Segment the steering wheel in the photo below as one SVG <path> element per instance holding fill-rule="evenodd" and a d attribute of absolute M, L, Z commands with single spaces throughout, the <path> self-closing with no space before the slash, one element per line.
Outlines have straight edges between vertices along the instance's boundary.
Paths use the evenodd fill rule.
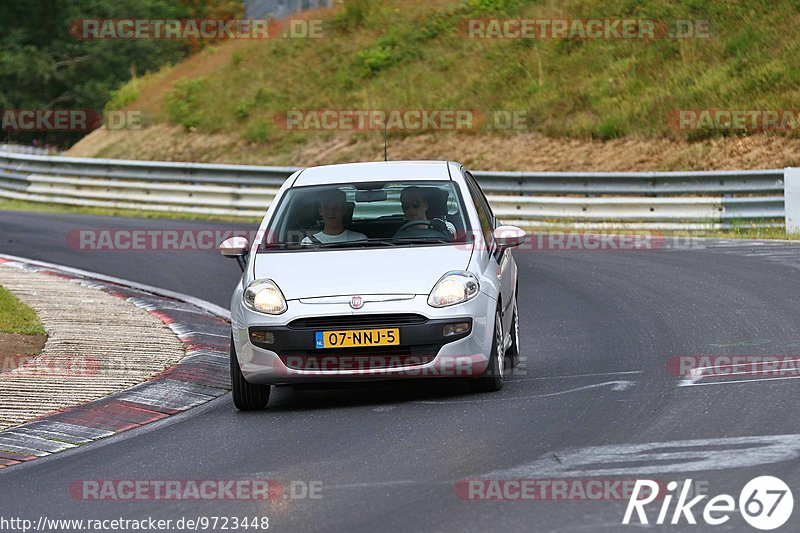
<path fill-rule="evenodd" d="M 416 226 L 421 226 L 423 225 L 429 228 L 431 226 L 431 222 L 428 220 L 418 220 L 414 221 L 410 221 L 403 224 L 396 232 L 397 234 L 406 230 L 409 228 Z"/>
<path fill-rule="evenodd" d="M 453 236 L 446 224 L 446 222 L 441 219 L 436 218 L 429 220 L 424 220 L 410 221 L 405 223 L 396 231 L 395 235 L 399 235 L 404 231 L 411 227 L 424 225 L 429 230 L 434 231 L 443 235 L 449 240 L 452 240 Z"/>

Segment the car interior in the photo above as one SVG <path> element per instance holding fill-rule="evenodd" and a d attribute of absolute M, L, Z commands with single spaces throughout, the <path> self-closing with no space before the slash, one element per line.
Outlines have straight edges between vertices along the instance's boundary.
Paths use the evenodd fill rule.
<path fill-rule="evenodd" d="M 399 200 L 399 192 L 402 187 L 392 191 L 397 198 L 393 201 L 382 195 L 383 202 L 355 202 L 358 196 L 354 190 L 346 189 L 347 199 L 344 220 L 344 228 L 364 234 L 369 238 L 423 239 L 427 238 L 442 239 L 443 233 L 439 230 L 420 225 L 410 227 L 398 233 L 399 229 L 406 223 Z M 320 204 L 318 199 L 320 191 L 304 192 L 294 198 L 284 219 L 286 223 L 279 224 L 281 241 L 290 244 L 298 244 L 306 237 L 322 230 L 324 226 L 319 210 Z M 429 220 L 436 219 L 450 222 L 456 229 L 456 235 L 453 241 L 462 241 L 466 233 L 462 215 L 457 200 L 449 201 L 450 193 L 436 186 L 420 187 L 428 202 L 427 216 Z"/>

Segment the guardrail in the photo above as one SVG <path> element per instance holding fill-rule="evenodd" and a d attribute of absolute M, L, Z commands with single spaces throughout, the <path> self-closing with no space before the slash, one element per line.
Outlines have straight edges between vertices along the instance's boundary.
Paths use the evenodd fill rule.
<path fill-rule="evenodd" d="M 24 154 L 43 155 L 58 155 L 59 151 L 55 148 L 46 148 L 27 145 L 5 144 L 0 144 L 0 152 L 8 152 Z"/>
<path fill-rule="evenodd" d="M 784 170 L 754 171 L 598 173 L 569 172 L 474 172 L 499 218 L 506 222 L 528 227 L 565 226 L 587 229 L 621 227 L 636 229 L 685 230 L 725 228 L 738 224 L 765 226 L 784 226 Z M 78 158 L 14 153 L 0 149 L 0 197 L 57 204 L 244 217 L 261 217 L 283 181 L 297 169 L 286 167 L 182 163 Z"/>
<path fill-rule="evenodd" d="M 245 0 L 245 19 L 280 18 L 286 17 L 298 12 L 326 7 L 331 7 L 332 0 Z"/>

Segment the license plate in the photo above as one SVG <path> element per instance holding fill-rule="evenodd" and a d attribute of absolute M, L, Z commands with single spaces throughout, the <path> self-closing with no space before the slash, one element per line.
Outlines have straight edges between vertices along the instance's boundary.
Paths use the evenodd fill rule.
<path fill-rule="evenodd" d="M 351 347 L 361 347 L 399 345 L 399 328 L 391 328 L 389 329 L 349 330 L 337 331 L 323 331 L 315 332 L 316 349 Z"/>

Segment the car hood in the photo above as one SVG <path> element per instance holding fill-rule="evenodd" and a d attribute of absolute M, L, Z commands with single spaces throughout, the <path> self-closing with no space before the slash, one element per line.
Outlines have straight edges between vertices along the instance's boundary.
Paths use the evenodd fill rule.
<path fill-rule="evenodd" d="M 472 251 L 472 245 L 435 246 L 284 252 L 263 252 L 258 254 L 255 261 L 255 279 L 270 278 L 277 284 L 287 300 L 343 295 L 392 294 L 428 294 L 442 275 L 451 270 L 465 270 L 468 266 Z"/>

